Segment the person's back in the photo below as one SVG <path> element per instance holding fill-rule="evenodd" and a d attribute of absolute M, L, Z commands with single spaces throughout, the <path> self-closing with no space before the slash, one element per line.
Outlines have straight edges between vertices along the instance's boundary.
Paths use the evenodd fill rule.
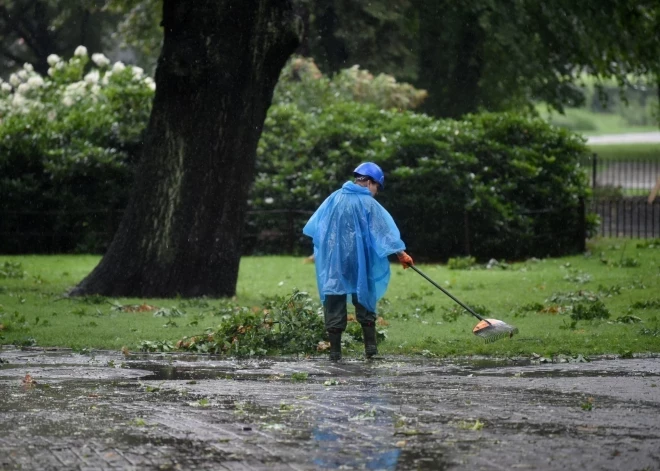
<path fill-rule="evenodd" d="M 390 278 L 388 255 L 396 253 L 405 268 L 412 264 L 412 259 L 404 252 L 405 246 L 401 240 L 399 231 L 391 216 L 373 197 L 384 184 L 384 174 L 376 164 L 368 162 L 357 167 L 354 173 L 355 182 L 347 182 L 324 201 L 304 227 L 303 233 L 313 239 L 317 281 L 320 296 L 324 306 L 325 321 L 331 345 L 330 359 L 335 361 L 341 359 L 341 333 L 345 330 L 347 322 L 346 298 L 349 294 L 356 309 L 356 316 L 363 328 L 366 356 L 371 357 L 377 353 L 375 334 L 376 308 L 377 301 L 384 295 Z"/>
<path fill-rule="evenodd" d="M 342 188 L 331 195 L 327 212 L 318 228 L 317 239 L 320 243 L 315 257 L 326 268 L 321 275 L 321 284 L 324 288 L 324 294 L 343 294 L 352 293 L 358 285 L 358 276 L 360 260 L 368 264 L 369 242 L 368 238 L 369 230 L 368 222 L 370 210 L 370 203 L 375 202 L 369 194 L 364 192 L 362 187 L 348 181 Z"/>

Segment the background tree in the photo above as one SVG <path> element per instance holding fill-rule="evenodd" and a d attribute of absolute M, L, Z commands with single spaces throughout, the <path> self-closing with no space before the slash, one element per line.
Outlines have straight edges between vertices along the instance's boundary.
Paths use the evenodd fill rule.
<path fill-rule="evenodd" d="M 95 0 L 87 0 L 79 2 L 73 2 L 66 0 L 4 0 L 0 4 L 0 74 L 21 66 L 25 63 L 31 63 L 40 74 L 44 75 L 48 69 L 47 56 L 54 53 L 60 55 L 69 54 L 79 45 L 84 45 L 93 51 L 102 51 L 104 44 L 104 33 L 117 19 L 103 9 L 103 1 Z"/>
<path fill-rule="evenodd" d="M 581 77 L 586 73 L 601 79 L 614 78 L 623 88 L 630 76 L 654 73 L 660 62 L 660 4 L 651 1 L 607 0 L 540 2 L 529 0 L 482 0 L 463 2 L 415 0 L 419 23 L 419 81 L 415 84 L 428 90 L 427 111 L 438 116 L 459 117 L 466 113 L 482 110 L 497 111 L 532 107 L 539 100 L 560 111 L 567 105 L 577 106 L 583 103 L 583 94 L 579 88 Z"/>
<path fill-rule="evenodd" d="M 297 9 L 305 19 L 305 35 L 297 53 L 313 57 L 323 72 L 332 74 L 356 64 L 374 73 L 387 73 L 430 92 L 424 110 L 437 117 L 458 117 L 470 112 L 531 109 L 540 101 L 561 112 L 564 106 L 580 106 L 583 102 L 582 78 L 588 73 L 601 80 L 614 79 L 624 91 L 631 76 L 644 75 L 657 78 L 660 71 L 660 6 L 655 0 L 600 0 L 541 2 L 534 0 L 476 0 L 469 2 L 456 2 L 449 0 L 372 0 L 368 2 L 345 0 L 294 0 Z M 158 17 L 154 12 L 163 0 L 111 0 L 110 5 L 114 11 L 123 15 L 119 31 L 126 44 L 142 54 L 146 64 L 149 53 L 155 54 L 161 39 L 156 28 Z"/>
<path fill-rule="evenodd" d="M 350 0 L 298 0 L 300 4 L 305 4 L 309 19 L 300 53 L 312 56 L 325 72 L 335 73 L 357 64 L 362 68 L 374 72 L 395 75 L 399 81 L 413 81 L 417 76 L 417 47 L 416 43 L 418 20 L 410 0 L 378 0 L 366 2 L 357 2 Z"/>
<path fill-rule="evenodd" d="M 307 0 L 310 17 L 310 31 L 306 37 L 308 52 L 327 73 L 357 64 L 374 72 L 390 73 L 430 92 L 424 110 L 438 117 L 457 117 L 480 110 L 497 111 L 530 108 L 541 101 L 560 111 L 567 105 L 574 106 L 582 104 L 584 98 L 580 87 L 583 74 L 590 74 L 601 79 L 615 79 L 623 89 L 631 75 L 657 75 L 660 64 L 660 5 L 652 0 L 603 0 L 540 2 L 533 0 L 477 0 L 469 2 L 456 2 L 449 0 L 401 0 L 394 3 L 378 0 L 364 2 Z"/>
<path fill-rule="evenodd" d="M 163 37 L 162 29 L 160 25 L 161 20 L 162 0 L 108 0 L 107 9 L 119 17 L 116 29 L 112 34 L 112 38 L 119 48 L 129 50 L 137 57 L 136 61 L 147 70 L 154 71 L 158 54 L 162 47 Z"/>
<path fill-rule="evenodd" d="M 235 293 L 240 257 L 240 241 L 249 188 L 252 182 L 257 144 L 280 71 L 300 42 L 300 25 L 290 1 L 276 0 L 223 1 L 215 0 L 163 0 L 164 41 L 156 72 L 156 92 L 137 179 L 128 209 L 109 249 L 97 267 L 72 291 L 72 295 L 99 294 L 114 296 L 168 297 L 173 296 L 229 296 Z"/>

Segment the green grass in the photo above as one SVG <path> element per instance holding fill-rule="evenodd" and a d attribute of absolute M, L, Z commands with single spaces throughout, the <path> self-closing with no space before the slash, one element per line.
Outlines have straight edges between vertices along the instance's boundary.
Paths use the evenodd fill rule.
<path fill-rule="evenodd" d="M 549 113 L 544 105 L 538 105 L 537 110 L 541 117 L 551 122 L 552 124 L 569 129 L 573 131 L 582 133 L 587 136 L 595 136 L 609 134 L 658 131 L 658 125 L 630 125 L 624 116 L 612 113 L 596 113 L 586 109 L 576 108 L 566 108 L 564 116 L 556 112 Z"/>
<path fill-rule="evenodd" d="M 637 144 L 613 144 L 591 145 L 590 149 L 597 154 L 599 159 L 616 161 L 635 160 L 660 160 L 660 143 L 641 143 Z"/>
<path fill-rule="evenodd" d="M 420 269 L 468 305 L 487 310 L 489 316 L 516 325 L 521 331 L 516 337 L 487 344 L 470 333 L 477 320 L 468 314 L 451 312 L 456 304 L 414 272 L 393 264 L 390 286 L 380 312 L 388 323 L 387 340 L 379 346 L 385 354 L 466 355 L 476 354 L 500 356 L 536 353 L 547 356 L 556 355 L 628 354 L 632 352 L 660 352 L 660 240 L 652 247 L 643 247 L 643 240 L 621 240 L 592 241 L 589 254 L 511 264 L 507 269 L 450 270 L 444 265 L 419 265 Z M 142 299 L 108 299 L 95 297 L 68 299 L 61 296 L 94 267 L 100 257 L 68 255 L 64 256 L 0 256 L 0 272 L 5 262 L 20 263 L 24 278 L 0 278 L 0 344 L 29 344 L 33 338 L 39 346 L 115 349 L 126 347 L 135 351 L 143 340 L 175 342 L 182 337 L 202 333 L 205 328 L 218 326 L 220 319 L 215 313 L 224 300 Z M 308 291 L 317 297 L 313 265 L 303 264 L 301 257 L 243 257 L 241 263 L 236 302 L 246 306 L 259 306 L 265 296 L 286 295 L 296 288 Z M 552 313 L 557 304 L 547 300 L 556 293 L 576 295 L 585 291 L 596 293 L 612 315 L 606 320 L 579 321 L 571 327 L 570 311 Z M 123 312 L 114 306 L 144 303 L 168 309 L 177 308 L 186 313 L 180 317 L 155 317 L 153 312 Z M 617 322 L 617 318 L 627 315 L 638 317 L 643 322 L 632 324 Z M 534 302 L 543 305 L 548 312 L 539 312 L 528 307 Z M 647 308 L 632 308 L 635 302 L 647 303 Z M 610 297 L 602 293 L 608 290 L 614 293 Z M 178 325 L 165 327 L 169 320 Z"/>

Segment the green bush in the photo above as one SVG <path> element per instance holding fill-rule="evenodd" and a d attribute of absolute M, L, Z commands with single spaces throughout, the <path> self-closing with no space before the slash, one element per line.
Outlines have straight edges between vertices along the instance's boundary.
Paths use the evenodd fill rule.
<path fill-rule="evenodd" d="M 359 162 L 369 160 L 379 163 L 387 174 L 385 190 L 377 197 L 393 215 L 410 250 L 423 258 L 439 260 L 467 252 L 480 259 L 491 257 L 514 258 L 555 255 L 575 252 L 579 245 L 580 199 L 588 197 L 588 184 L 576 162 L 588 152 L 581 138 L 539 120 L 532 120 L 512 114 L 488 114 L 469 116 L 462 121 L 440 120 L 406 111 L 386 111 L 370 105 L 338 102 L 318 112 L 304 113 L 292 104 L 271 107 L 258 150 L 257 175 L 250 204 L 256 209 L 292 209 L 312 211 L 346 180 Z M 269 221 L 268 230 L 283 229 L 284 221 Z M 305 223 L 304 217 L 299 219 L 296 231 Z M 308 243 L 301 234 L 300 244 Z"/>
<path fill-rule="evenodd" d="M 79 47 L 72 58 L 66 61 L 54 55 L 49 56 L 49 77 L 40 77 L 29 63 L 0 85 L 0 210 L 0 232 L 7 233 L 13 231 L 32 234 L 33 238 L 4 237 L 2 252 L 39 251 L 99 251 L 108 243 L 112 233 L 111 210 L 125 208 L 143 130 L 148 119 L 154 87 L 153 79 L 144 76 L 140 68 L 111 63 L 101 54 L 93 54 L 91 62 L 84 47 Z"/>
<path fill-rule="evenodd" d="M 387 173 L 386 189 L 379 197 L 400 226 L 404 240 L 417 258 L 439 260 L 470 254 L 478 259 L 558 255 L 576 251 L 579 201 L 587 195 L 586 178 L 575 163 L 587 152 L 581 138 L 540 121 L 509 114 L 471 115 L 460 121 L 439 120 L 409 111 L 423 101 L 426 93 L 382 75 L 377 77 L 353 67 L 330 79 L 320 75 L 311 61 L 295 57 L 283 70 L 258 148 L 256 180 L 248 203 L 252 212 L 246 224 L 246 253 L 309 253 L 312 244 L 300 231 L 309 216 L 327 196 L 349 178 L 359 161 L 377 161 Z M 51 55 L 49 76 L 41 77 L 28 65 L 0 86 L 0 232 L 31 232 L 38 238 L 4 237 L 2 252 L 79 251 L 102 252 L 117 224 L 103 212 L 125 207 L 143 133 L 147 122 L 155 85 L 139 68 L 110 63 L 102 54 L 94 54 L 90 60 L 85 49 L 80 47 L 68 62 Z M 67 235 L 66 239 L 54 240 L 50 235 Z M 282 234 L 294 234 L 288 241 L 282 241 Z"/>
<path fill-rule="evenodd" d="M 393 76 L 385 74 L 374 75 L 356 65 L 347 69 L 342 69 L 332 77 L 323 76 L 312 59 L 296 56 L 290 59 L 282 71 L 273 98 L 273 104 L 294 104 L 303 111 L 313 111 L 338 102 L 355 102 L 372 104 L 383 109 L 413 109 L 421 105 L 427 97 L 427 92 L 416 88 L 407 83 L 397 82 Z"/>

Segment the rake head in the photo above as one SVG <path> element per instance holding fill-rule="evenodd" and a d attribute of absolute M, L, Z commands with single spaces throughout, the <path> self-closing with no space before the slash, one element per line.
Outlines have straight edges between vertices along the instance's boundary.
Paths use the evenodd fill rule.
<path fill-rule="evenodd" d="M 518 332 L 518 328 L 510 325 L 502 321 L 494 319 L 487 319 L 479 322 L 473 329 L 473 334 L 474 334 L 484 339 L 487 344 L 506 337 L 511 337 Z"/>

